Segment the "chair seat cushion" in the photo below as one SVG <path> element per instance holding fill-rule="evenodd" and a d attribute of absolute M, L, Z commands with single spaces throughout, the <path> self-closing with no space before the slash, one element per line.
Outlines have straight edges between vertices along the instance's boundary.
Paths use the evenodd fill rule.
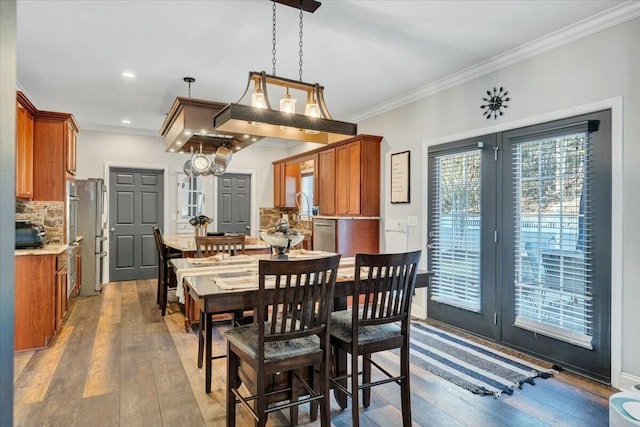
<path fill-rule="evenodd" d="M 358 344 L 367 344 L 401 335 L 401 331 L 400 326 L 395 323 L 386 323 L 388 324 L 360 326 L 358 333 Z M 344 310 L 331 313 L 331 318 L 330 331 L 332 338 L 336 338 L 344 342 L 351 343 L 352 339 L 352 310 Z"/>
<path fill-rule="evenodd" d="M 277 361 L 306 354 L 317 353 L 321 352 L 320 347 L 320 339 L 315 335 L 311 336 L 281 341 L 265 342 L 265 362 Z M 238 347 L 252 357 L 257 358 L 258 343 L 259 339 L 258 334 L 258 325 L 254 323 L 253 324 L 236 327 L 229 330 L 224 333 L 225 338 L 230 342 Z M 267 321 L 264 328 L 268 330 L 271 326 Z"/>

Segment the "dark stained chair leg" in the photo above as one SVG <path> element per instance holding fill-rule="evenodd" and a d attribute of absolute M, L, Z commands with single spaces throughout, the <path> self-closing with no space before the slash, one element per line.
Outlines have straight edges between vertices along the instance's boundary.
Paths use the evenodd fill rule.
<path fill-rule="evenodd" d="M 410 384 L 409 359 L 409 348 L 408 343 L 401 350 L 401 376 L 405 376 L 401 383 L 401 393 L 402 407 L 403 425 L 407 426 L 411 425 L 411 418 L 412 420 L 411 411 Z"/>
<path fill-rule="evenodd" d="M 355 427 L 359 427 L 359 402 L 358 383 L 359 385 L 358 376 L 358 358 L 357 354 L 351 354 L 351 369 L 352 375 L 351 379 L 352 407 L 352 425 Z"/>
<path fill-rule="evenodd" d="M 238 360 L 236 355 L 229 350 L 229 344 L 227 344 L 227 382 L 228 384 L 226 388 L 227 391 L 226 396 L 226 423 L 227 427 L 235 427 L 236 423 L 235 419 L 236 417 L 236 399 L 232 390 L 237 388 L 239 385 L 237 381 L 237 376 Z"/>
<path fill-rule="evenodd" d="M 321 385 L 320 381 L 320 377 L 321 373 L 319 374 L 314 365 L 308 369 L 308 376 L 311 380 L 311 385 L 313 389 L 317 391 Z M 310 411 L 310 417 L 311 421 L 316 421 L 318 416 L 318 402 L 311 402 Z"/>
<path fill-rule="evenodd" d="M 203 357 L 205 340 L 204 336 L 205 332 L 204 317 L 205 319 L 206 314 L 200 311 L 199 322 L 199 329 L 198 336 L 199 340 L 198 355 L 198 368 L 202 368 L 203 364 Z"/>
<path fill-rule="evenodd" d="M 299 397 L 298 391 L 300 386 L 299 382 L 293 371 L 289 372 L 289 382 L 291 387 L 290 400 L 292 402 L 297 401 Z M 290 425 L 294 426 L 298 424 L 298 405 L 289 408 L 290 410 Z"/>
<path fill-rule="evenodd" d="M 363 383 L 366 384 L 371 383 L 371 361 L 370 363 L 371 354 L 363 354 Z M 370 405 L 371 388 L 366 388 L 362 390 L 363 407 L 368 408 Z"/>

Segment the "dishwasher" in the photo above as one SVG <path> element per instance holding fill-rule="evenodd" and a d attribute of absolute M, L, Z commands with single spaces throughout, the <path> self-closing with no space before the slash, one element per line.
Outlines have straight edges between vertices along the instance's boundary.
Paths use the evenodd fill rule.
<path fill-rule="evenodd" d="M 330 252 L 336 252 L 336 219 L 313 218 L 313 249 Z"/>

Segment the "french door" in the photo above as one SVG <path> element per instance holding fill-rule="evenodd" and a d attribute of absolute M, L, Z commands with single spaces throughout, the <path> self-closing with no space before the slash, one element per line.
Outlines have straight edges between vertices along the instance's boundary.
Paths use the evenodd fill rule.
<path fill-rule="evenodd" d="M 610 278 L 611 182 L 610 111 L 605 111 L 435 147 L 429 149 L 429 225 L 430 267 L 435 273 L 429 292 L 428 316 L 538 356 L 606 382 L 610 380 Z"/>

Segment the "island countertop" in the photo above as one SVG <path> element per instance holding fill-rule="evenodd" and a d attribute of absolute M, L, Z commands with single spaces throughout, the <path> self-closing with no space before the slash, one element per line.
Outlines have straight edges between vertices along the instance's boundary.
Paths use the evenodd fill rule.
<path fill-rule="evenodd" d="M 192 234 L 173 234 L 169 235 L 163 235 L 163 242 L 168 246 L 172 248 L 180 251 L 185 252 L 195 251 L 195 236 Z M 255 244 L 245 244 L 245 250 L 256 250 L 267 249 L 271 247 L 263 241 L 259 241 Z"/>

